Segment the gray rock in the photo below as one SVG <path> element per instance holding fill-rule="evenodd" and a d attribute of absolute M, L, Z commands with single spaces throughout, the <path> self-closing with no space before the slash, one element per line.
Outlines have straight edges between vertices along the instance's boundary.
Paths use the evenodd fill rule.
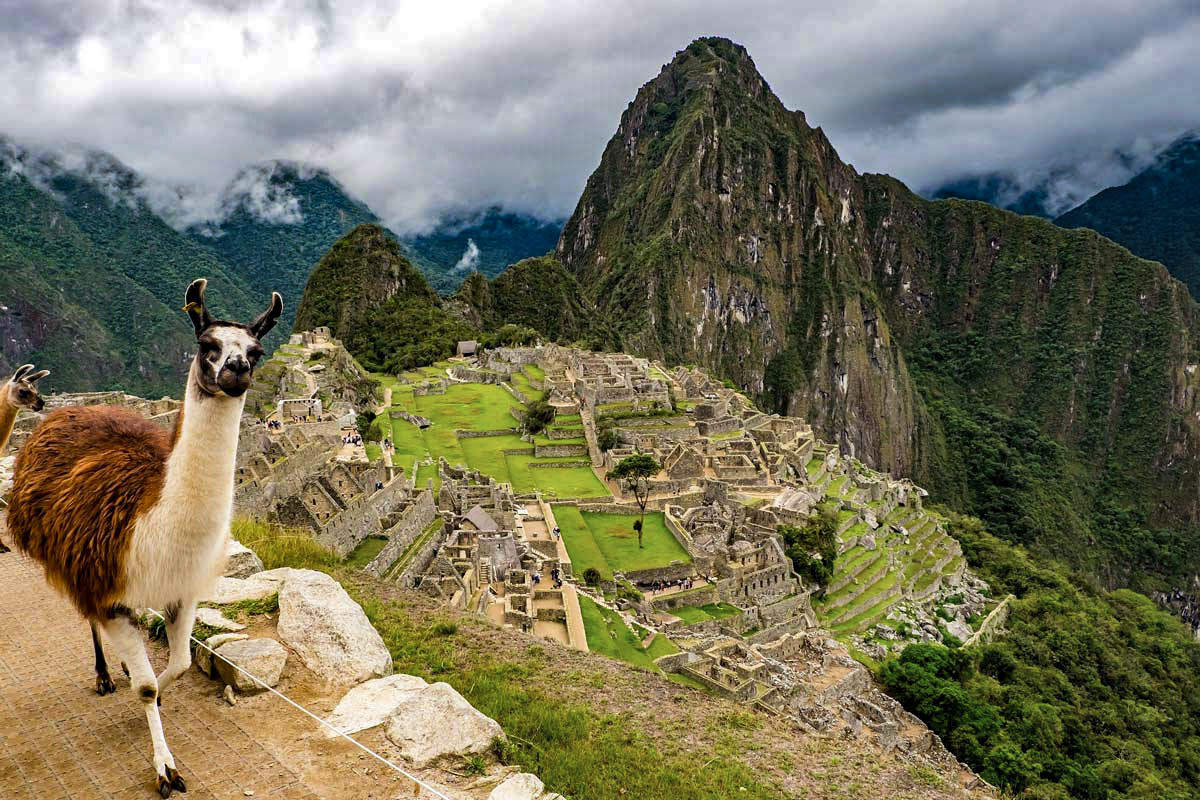
<path fill-rule="evenodd" d="M 248 635 L 237 633 L 216 634 L 205 641 L 206 647 L 196 647 L 194 653 L 194 661 L 196 668 L 208 677 L 214 677 L 215 673 L 212 664 L 212 654 L 209 649 L 214 650 L 229 642 L 249 639 Z"/>
<path fill-rule="evenodd" d="M 281 640 L 295 651 L 305 665 L 324 680 L 340 685 L 352 685 L 389 674 L 392 666 L 390 653 L 362 610 L 336 581 L 323 573 L 307 570 L 290 570 L 279 591 L 280 608 L 277 629 Z M 254 577 L 260 579 L 269 572 Z"/>
<path fill-rule="evenodd" d="M 264 566 L 257 554 L 237 541 L 231 538 L 227 543 L 226 554 L 226 564 L 223 576 L 234 578 L 246 578 L 256 573 L 263 572 Z"/>
<path fill-rule="evenodd" d="M 263 599 L 279 591 L 279 582 L 260 578 L 261 573 L 247 579 L 219 577 L 211 590 L 201 601 L 220 605 L 249 600 Z"/>
<path fill-rule="evenodd" d="M 486 752 L 495 738 L 505 736 L 498 723 L 473 708 L 460 694 L 447 684 L 437 683 L 422 689 L 406 692 L 399 705 L 388 718 L 385 731 L 388 738 L 400 751 L 403 756 L 418 767 L 424 767 L 445 756 L 460 756 Z"/>
<path fill-rule="evenodd" d="M 399 707 L 407 693 L 427 687 L 428 683 L 419 677 L 399 674 L 368 681 L 350 690 L 339 702 L 326 721 L 342 733 L 351 734 L 380 725 Z M 326 729 L 326 738 L 336 737 L 336 733 Z"/>
<path fill-rule="evenodd" d="M 220 610 L 206 607 L 197 608 L 196 617 L 196 621 L 202 623 L 209 627 L 229 631 L 242 631 L 246 626 L 226 618 Z"/>
<path fill-rule="evenodd" d="M 537 800 L 544 791 L 544 784 L 537 776 L 529 773 L 519 773 L 509 777 L 497 786 L 488 796 L 488 800 Z"/>
<path fill-rule="evenodd" d="M 269 687 L 277 686 L 287 662 L 287 651 L 274 639 L 248 639 L 224 644 L 218 649 L 213 660 L 220 678 L 241 693 L 264 691 L 265 687 L 234 667 L 233 664 L 258 678 Z"/>

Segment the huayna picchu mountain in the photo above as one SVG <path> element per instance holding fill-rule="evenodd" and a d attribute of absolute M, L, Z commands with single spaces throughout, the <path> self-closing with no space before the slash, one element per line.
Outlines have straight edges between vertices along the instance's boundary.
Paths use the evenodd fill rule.
<path fill-rule="evenodd" d="M 1200 316 L 1187 291 L 1158 264 L 1145 261 L 1089 230 L 1069 231 L 976 202 L 924 200 L 887 175 L 861 175 L 841 161 L 825 134 L 776 98 L 743 47 L 724 39 L 694 41 L 636 94 L 562 233 L 555 253 L 580 287 L 583 303 L 615 330 L 624 349 L 678 363 L 699 363 L 747 389 L 766 409 L 804 416 L 827 438 L 870 465 L 929 484 L 937 500 L 984 517 L 994 532 L 1070 559 L 1114 585 L 1195 571 L 1199 559 L 1200 377 L 1196 365 Z M 557 300 L 532 294 L 524 300 L 530 325 L 540 312 L 557 319 Z"/>

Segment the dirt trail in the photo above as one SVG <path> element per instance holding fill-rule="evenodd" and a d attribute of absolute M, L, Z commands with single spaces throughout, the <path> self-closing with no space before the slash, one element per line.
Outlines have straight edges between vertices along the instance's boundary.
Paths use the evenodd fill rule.
<path fill-rule="evenodd" d="M 46 586 L 39 566 L 15 552 L 0 554 L 0 797 L 10 800 L 150 800 L 154 798 L 150 740 L 141 704 L 117 671 L 118 693 L 104 697 L 94 694 L 89 628 L 64 599 Z M 350 800 L 433 797 L 343 740 L 324 738 L 316 723 L 268 693 L 244 697 L 232 708 L 221 698 L 221 686 L 191 669 L 163 695 L 164 728 L 180 771 L 188 783 L 187 800 L 243 800 L 247 797 L 306 800 Z M 330 711 L 342 693 L 322 686 L 293 656 L 279 689 L 319 715 Z M 388 757 L 396 757 L 381 732 L 359 734 L 359 740 Z M 459 780 L 445 772 L 420 774 L 440 786 Z M 150 654 L 157 670 L 165 666 L 166 648 L 155 646 Z"/>

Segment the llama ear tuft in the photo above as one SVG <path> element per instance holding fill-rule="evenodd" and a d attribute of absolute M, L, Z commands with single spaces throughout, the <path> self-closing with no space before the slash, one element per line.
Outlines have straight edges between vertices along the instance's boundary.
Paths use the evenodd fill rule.
<path fill-rule="evenodd" d="M 255 337 L 260 340 L 275 326 L 283 311 L 283 303 L 281 295 L 277 292 L 273 292 L 270 306 L 248 326 Z"/>
<path fill-rule="evenodd" d="M 17 369 L 10 379 L 14 383 L 19 381 L 28 373 L 35 368 L 33 364 L 26 364 L 17 368 Z"/>
<path fill-rule="evenodd" d="M 207 279 L 201 278 L 194 281 L 189 285 L 185 294 L 185 304 L 183 308 L 188 314 L 193 324 L 197 338 L 205 329 L 211 325 L 214 321 L 207 309 L 204 298 L 204 294 L 207 283 Z"/>
<path fill-rule="evenodd" d="M 49 375 L 51 371 L 43 369 L 26 377 L 25 380 L 30 383 L 35 384 L 43 378 Z"/>

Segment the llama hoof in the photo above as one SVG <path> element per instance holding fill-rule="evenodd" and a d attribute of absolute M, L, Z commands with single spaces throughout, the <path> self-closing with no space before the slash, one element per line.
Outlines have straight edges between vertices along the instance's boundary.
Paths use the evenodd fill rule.
<path fill-rule="evenodd" d="M 107 673 L 101 674 L 98 673 L 96 677 L 95 690 L 98 695 L 103 696 L 116 692 L 116 688 L 115 684 Z"/>
<path fill-rule="evenodd" d="M 177 791 L 181 793 L 186 793 L 187 789 L 186 784 L 176 769 L 169 767 L 165 767 L 166 775 L 157 775 L 157 790 L 160 796 L 165 799 L 170 797 L 173 791 Z"/>

